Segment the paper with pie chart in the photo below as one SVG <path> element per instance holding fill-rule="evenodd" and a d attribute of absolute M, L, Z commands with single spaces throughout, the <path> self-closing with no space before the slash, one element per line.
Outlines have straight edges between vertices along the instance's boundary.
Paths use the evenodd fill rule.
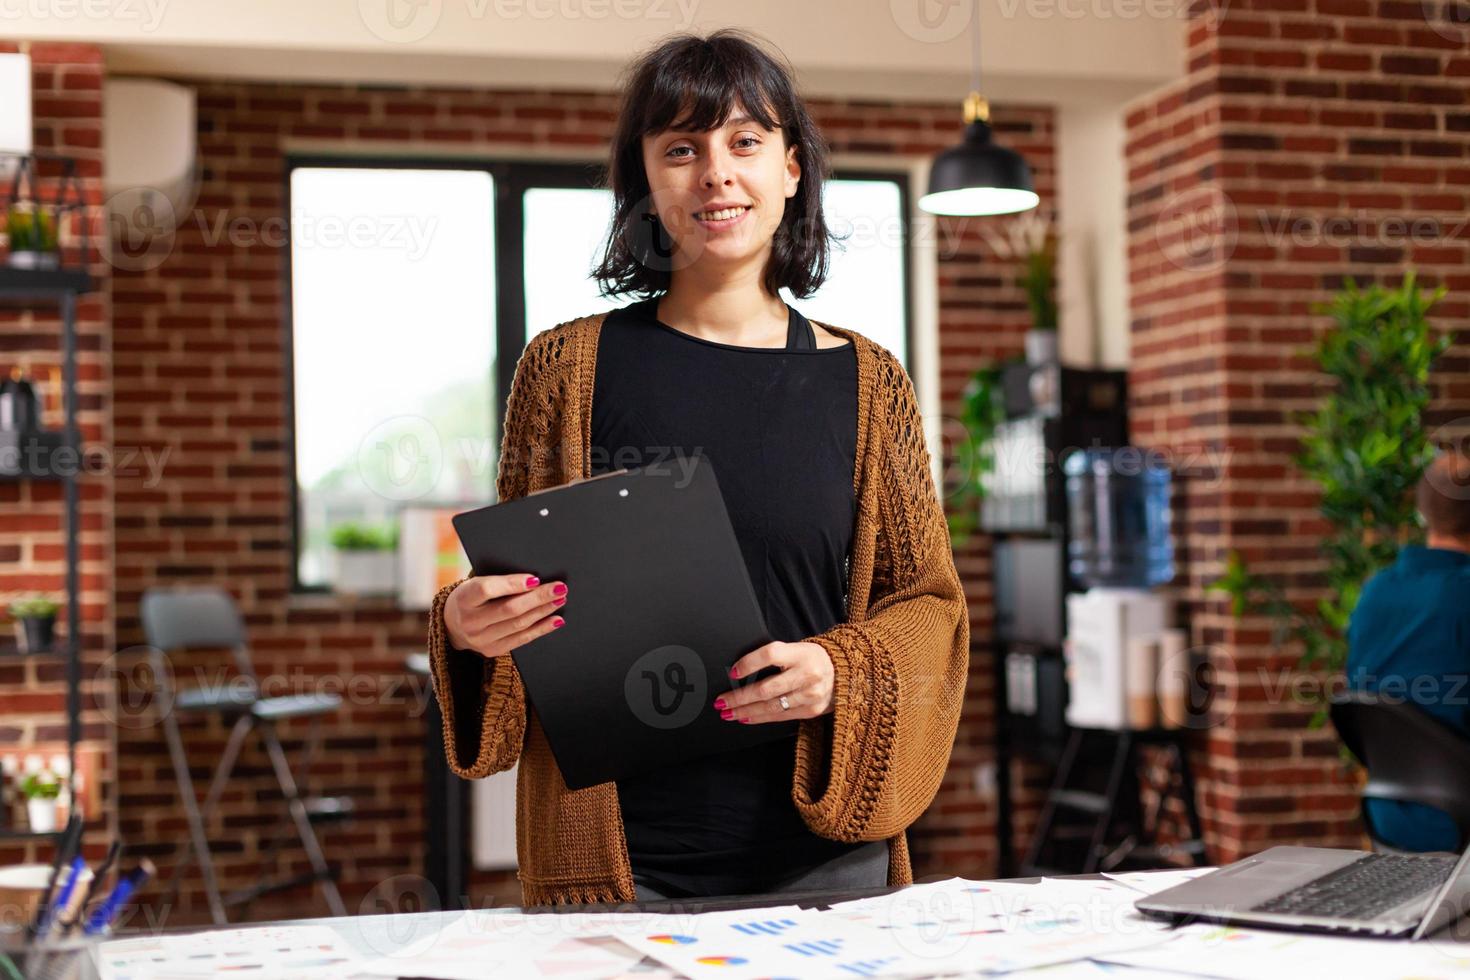
<path fill-rule="evenodd" d="M 917 966 L 892 945 L 853 925 L 828 915 L 795 907 L 670 917 L 666 927 L 637 937 L 621 932 L 620 940 L 694 980 L 757 980 L 761 978 L 797 977 L 808 980 L 911 974 Z"/>

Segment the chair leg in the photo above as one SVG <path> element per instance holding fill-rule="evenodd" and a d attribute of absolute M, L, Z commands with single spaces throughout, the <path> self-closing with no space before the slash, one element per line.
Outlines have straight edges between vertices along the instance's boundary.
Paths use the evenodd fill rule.
<path fill-rule="evenodd" d="M 279 783 L 287 801 L 289 810 L 313 870 L 316 874 L 332 914 L 336 916 L 345 916 L 347 912 L 307 813 L 273 723 L 263 721 L 259 727 Z"/>
<path fill-rule="evenodd" d="M 304 797 L 309 795 L 310 771 L 320 742 L 321 716 L 313 716 L 308 723 L 308 733 L 302 754 L 298 760 L 296 781 L 299 793 Z M 271 833 L 268 845 L 262 853 L 259 864 L 263 868 L 269 868 L 275 860 L 286 839 L 284 828 L 278 826 Z M 252 895 L 243 899 L 241 903 L 241 914 L 247 918 L 257 896 Z"/>
<path fill-rule="evenodd" d="M 164 719 L 165 734 L 189 828 L 189 834 L 174 865 L 170 887 L 163 906 L 165 921 L 179 892 L 188 863 L 197 851 L 212 921 L 217 925 L 227 924 L 228 920 L 216 878 L 204 823 L 216 803 L 250 726 L 250 719 L 244 715 L 236 721 L 210 785 L 203 808 L 198 804 L 176 718 L 170 712 Z"/>

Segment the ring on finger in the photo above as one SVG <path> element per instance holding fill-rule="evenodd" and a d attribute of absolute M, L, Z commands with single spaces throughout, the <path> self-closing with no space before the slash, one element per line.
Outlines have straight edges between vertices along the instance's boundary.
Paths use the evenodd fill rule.
<path fill-rule="evenodd" d="M 790 707 L 787 696 L 783 694 L 777 699 L 782 711 L 787 711 Z"/>

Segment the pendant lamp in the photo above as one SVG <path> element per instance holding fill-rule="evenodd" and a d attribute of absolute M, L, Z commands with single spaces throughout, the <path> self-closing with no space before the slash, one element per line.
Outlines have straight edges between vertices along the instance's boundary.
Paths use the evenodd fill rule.
<path fill-rule="evenodd" d="M 979 92 L 979 14 L 978 0 L 972 21 L 974 45 L 972 64 L 972 89 L 964 102 L 965 131 L 963 143 L 939 154 L 932 163 L 927 193 L 918 200 L 919 207 L 933 214 L 969 216 L 1008 214 L 1028 210 L 1038 205 L 1040 199 L 1034 190 L 1030 167 L 1017 151 L 992 143 L 988 101 Z"/>

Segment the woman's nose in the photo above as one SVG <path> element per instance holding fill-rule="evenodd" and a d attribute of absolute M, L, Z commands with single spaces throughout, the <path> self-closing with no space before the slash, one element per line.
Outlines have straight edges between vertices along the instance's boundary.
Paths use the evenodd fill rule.
<path fill-rule="evenodd" d="M 704 185 L 711 187 L 723 184 L 726 180 L 730 171 L 729 158 L 719 152 L 712 152 L 709 156 L 704 175 Z"/>

